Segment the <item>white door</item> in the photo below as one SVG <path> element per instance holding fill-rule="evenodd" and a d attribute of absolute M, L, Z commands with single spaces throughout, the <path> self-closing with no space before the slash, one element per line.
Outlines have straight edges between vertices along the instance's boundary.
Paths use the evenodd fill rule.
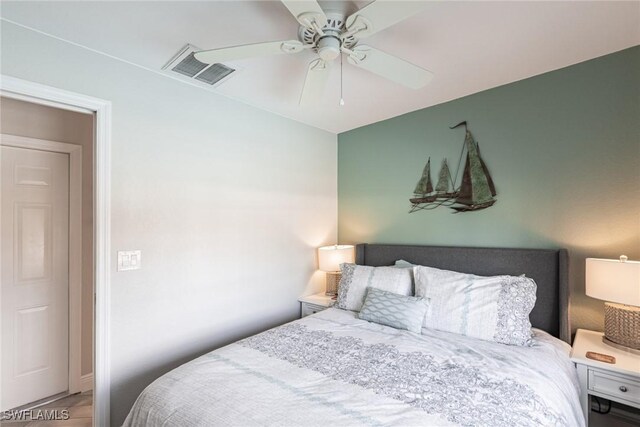
<path fill-rule="evenodd" d="M 65 154 L 1 146 L 1 322 L 1 380 L 0 409 L 5 411 L 67 390 L 69 385 L 68 360 L 68 296 L 69 176 L 69 156 Z"/>

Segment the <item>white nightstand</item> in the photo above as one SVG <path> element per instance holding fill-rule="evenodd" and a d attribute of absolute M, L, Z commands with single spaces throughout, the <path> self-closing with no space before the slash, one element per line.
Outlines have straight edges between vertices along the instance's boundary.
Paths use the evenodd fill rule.
<path fill-rule="evenodd" d="M 332 296 L 328 296 L 323 292 L 321 293 L 315 294 L 299 298 L 299 302 L 301 303 L 301 318 L 318 312 L 326 309 L 330 307 L 335 304 L 336 300 Z"/>
<path fill-rule="evenodd" d="M 602 342 L 603 333 L 578 329 L 574 341 L 571 354 L 571 359 L 576 365 L 581 388 L 580 395 L 581 404 L 587 426 L 588 426 L 590 407 L 590 395 L 601 397 L 619 403 L 640 409 L 640 356 L 631 352 L 609 346 Z M 613 364 L 597 361 L 586 357 L 588 351 L 605 354 L 615 357 L 617 363 Z"/>

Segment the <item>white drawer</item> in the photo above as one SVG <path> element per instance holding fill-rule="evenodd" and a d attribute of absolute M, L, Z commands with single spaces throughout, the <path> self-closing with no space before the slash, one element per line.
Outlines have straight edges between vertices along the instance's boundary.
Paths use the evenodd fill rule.
<path fill-rule="evenodd" d="M 326 309 L 327 307 L 304 302 L 306 303 L 302 303 L 302 317 L 317 313 L 318 312 Z"/>
<path fill-rule="evenodd" d="M 600 393 L 606 394 L 618 398 L 623 399 L 640 405 L 640 381 L 630 378 L 616 375 L 595 370 L 589 369 L 588 374 L 588 389 Z"/>

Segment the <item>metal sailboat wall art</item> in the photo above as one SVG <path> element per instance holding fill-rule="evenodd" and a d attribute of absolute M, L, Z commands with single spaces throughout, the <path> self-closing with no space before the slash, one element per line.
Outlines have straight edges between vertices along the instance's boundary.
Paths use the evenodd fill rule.
<path fill-rule="evenodd" d="M 450 207 L 455 213 L 481 210 L 494 205 L 496 201 L 496 192 L 494 183 L 485 164 L 480 155 L 479 146 L 468 129 L 466 120 L 449 129 L 454 129 L 464 125 L 465 129 L 465 137 L 457 169 L 456 175 L 452 177 L 446 159 L 443 160 L 436 185 L 434 190 L 431 178 L 431 161 L 430 157 L 414 190 L 414 197 L 410 198 L 411 208 L 410 213 L 420 210 L 428 210 L 443 206 Z M 460 168 L 466 150 L 466 158 L 461 180 L 460 186 L 456 188 L 457 172 Z"/>

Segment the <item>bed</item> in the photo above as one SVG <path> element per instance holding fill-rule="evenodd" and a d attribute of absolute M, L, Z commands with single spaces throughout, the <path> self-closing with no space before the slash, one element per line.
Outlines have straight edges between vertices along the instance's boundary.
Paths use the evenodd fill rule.
<path fill-rule="evenodd" d="M 375 266 L 391 265 L 399 258 L 417 264 L 481 275 L 524 274 L 537 282 L 537 302 L 530 316 L 534 338 L 531 347 L 511 346 L 441 331 L 425 329 L 419 334 L 360 320 L 355 312 L 332 308 L 242 340 L 204 355 L 158 378 L 141 393 L 125 422 L 125 426 L 228 426 L 267 425 L 290 426 L 317 425 L 384 425 L 583 426 L 584 422 L 578 396 L 579 388 L 575 370 L 569 358 L 568 287 L 568 258 L 565 250 L 463 248 L 364 244 L 356 248 L 356 264 Z"/>

